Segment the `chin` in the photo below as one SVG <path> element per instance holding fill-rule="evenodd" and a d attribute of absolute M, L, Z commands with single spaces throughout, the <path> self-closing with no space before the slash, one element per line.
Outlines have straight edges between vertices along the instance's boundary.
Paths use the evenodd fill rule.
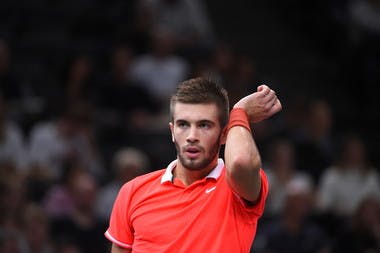
<path fill-rule="evenodd" d="M 181 157 L 180 155 L 179 160 L 184 168 L 195 171 L 196 170 L 202 170 L 204 169 L 212 162 L 207 159 L 192 159 Z"/>

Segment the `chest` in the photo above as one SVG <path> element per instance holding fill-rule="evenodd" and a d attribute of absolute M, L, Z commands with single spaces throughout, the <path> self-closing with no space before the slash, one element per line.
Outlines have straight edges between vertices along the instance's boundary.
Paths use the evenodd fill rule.
<path fill-rule="evenodd" d="M 220 219 L 225 221 L 234 216 L 234 212 L 230 205 L 231 199 L 231 192 L 215 182 L 210 182 L 205 184 L 184 189 L 173 186 L 164 187 L 160 192 L 152 192 L 135 202 L 134 206 L 131 210 L 131 223 L 134 231 L 135 243 L 140 242 L 153 242 L 169 243 L 175 241 L 184 236 L 191 231 L 201 233 L 207 232 L 211 228 L 217 228 Z"/>

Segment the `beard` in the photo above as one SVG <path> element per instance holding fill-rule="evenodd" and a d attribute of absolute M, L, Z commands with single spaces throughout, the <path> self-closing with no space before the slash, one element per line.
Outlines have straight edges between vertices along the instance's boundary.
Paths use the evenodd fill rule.
<path fill-rule="evenodd" d="M 201 170 L 207 167 L 214 161 L 215 157 L 219 155 L 220 145 L 219 145 L 221 136 L 220 136 L 212 146 L 211 144 L 211 149 L 209 153 L 208 154 L 204 152 L 204 148 L 197 146 L 202 153 L 206 155 L 204 158 L 198 159 L 186 158 L 181 149 L 179 145 L 175 140 L 175 148 L 176 146 L 177 155 L 179 160 L 183 166 L 185 168 L 189 170 Z"/>

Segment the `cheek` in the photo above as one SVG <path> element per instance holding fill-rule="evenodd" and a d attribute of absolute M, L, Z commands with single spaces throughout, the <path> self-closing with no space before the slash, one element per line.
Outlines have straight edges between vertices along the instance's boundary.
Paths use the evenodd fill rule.
<path fill-rule="evenodd" d="M 211 150 L 215 148 L 215 147 L 219 147 L 221 138 L 221 136 L 209 136 L 205 138 L 203 144 L 208 150 Z"/>
<path fill-rule="evenodd" d="M 175 143 L 180 143 L 180 144 L 184 142 L 186 140 L 185 133 L 183 131 L 175 130 L 173 131 L 172 131 L 171 135 L 172 141 L 173 143 L 177 142 Z"/>

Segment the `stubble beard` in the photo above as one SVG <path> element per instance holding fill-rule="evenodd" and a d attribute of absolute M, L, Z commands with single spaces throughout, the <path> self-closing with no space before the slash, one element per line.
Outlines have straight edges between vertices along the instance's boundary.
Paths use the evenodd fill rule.
<path fill-rule="evenodd" d="M 219 155 L 220 145 L 219 146 L 220 141 L 220 137 L 219 137 L 212 147 L 210 151 L 210 155 L 200 160 L 198 159 L 190 159 L 185 157 L 184 153 L 182 153 L 179 145 L 175 140 L 175 146 L 177 151 L 177 155 L 179 160 L 183 167 L 189 170 L 201 170 L 207 167 L 214 161 L 215 157 Z M 200 149 L 202 153 L 204 150 L 201 146 Z"/>

